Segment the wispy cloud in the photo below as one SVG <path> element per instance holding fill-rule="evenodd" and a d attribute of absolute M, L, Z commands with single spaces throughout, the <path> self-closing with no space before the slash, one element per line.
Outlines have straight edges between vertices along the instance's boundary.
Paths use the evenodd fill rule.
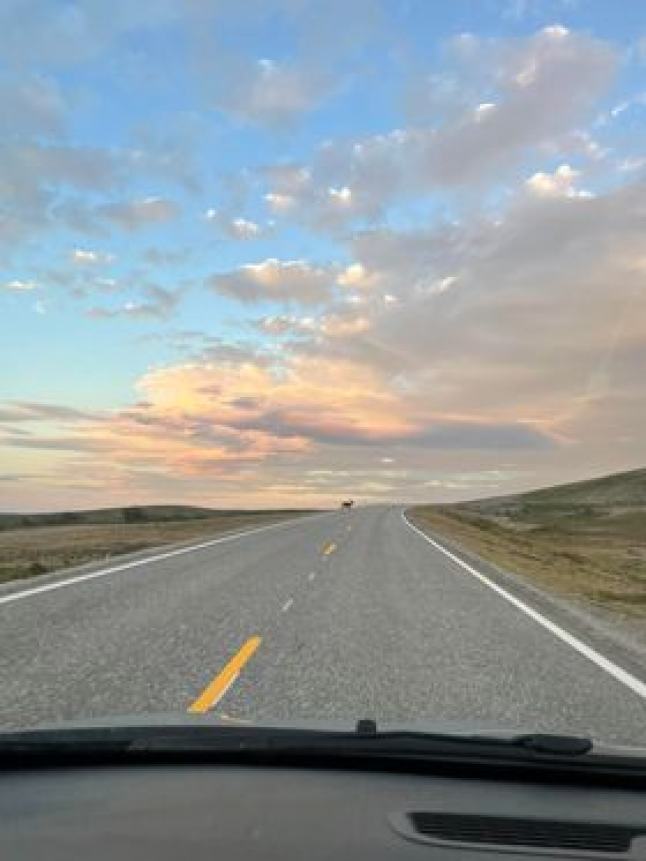
<path fill-rule="evenodd" d="M 123 318 L 135 320 L 164 320 L 169 318 L 177 308 L 183 291 L 180 289 L 172 290 L 153 285 L 143 288 L 143 299 L 129 300 L 120 305 L 109 307 L 103 307 L 95 306 L 88 309 L 87 316 L 97 319 L 106 319 Z"/>
<path fill-rule="evenodd" d="M 103 218 L 126 231 L 133 231 L 145 228 L 152 225 L 166 223 L 178 217 L 180 211 L 178 204 L 173 201 L 160 197 L 151 196 L 126 202 L 105 204 L 97 208 L 96 213 L 99 218 Z"/>
<path fill-rule="evenodd" d="M 105 265 L 113 262 L 115 258 L 112 254 L 105 252 L 87 249 L 79 249 L 72 250 L 70 257 L 72 262 L 76 265 L 83 266 Z"/>
<path fill-rule="evenodd" d="M 21 292 L 24 291 L 30 291 L 36 289 L 37 285 L 36 282 L 17 279 L 14 279 L 6 282 L 2 285 L 5 290 Z"/>

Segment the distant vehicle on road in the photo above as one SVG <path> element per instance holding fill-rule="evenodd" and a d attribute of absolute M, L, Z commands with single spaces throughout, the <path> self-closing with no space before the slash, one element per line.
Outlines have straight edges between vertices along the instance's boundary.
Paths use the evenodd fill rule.
<path fill-rule="evenodd" d="M 350 509 L 352 508 L 354 504 L 354 500 L 345 500 L 341 503 L 341 507 L 344 509 Z"/>

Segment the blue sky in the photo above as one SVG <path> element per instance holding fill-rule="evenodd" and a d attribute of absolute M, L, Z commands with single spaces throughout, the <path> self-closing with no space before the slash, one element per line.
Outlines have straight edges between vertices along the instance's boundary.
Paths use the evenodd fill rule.
<path fill-rule="evenodd" d="M 644 463 L 639 431 L 643 393 L 636 377 L 644 344 L 643 194 L 646 104 L 646 16 L 642 4 L 557 0 L 313 3 L 303 0 L 111 3 L 7 2 L 0 13 L 0 147 L 0 362 L 0 507 L 38 509 L 167 499 L 239 505 L 328 504 L 350 484 L 359 499 L 457 498 L 514 489 Z"/>

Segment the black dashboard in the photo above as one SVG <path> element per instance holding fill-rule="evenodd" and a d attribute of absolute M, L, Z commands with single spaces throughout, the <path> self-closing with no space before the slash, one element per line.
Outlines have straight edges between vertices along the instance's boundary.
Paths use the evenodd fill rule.
<path fill-rule="evenodd" d="M 138 859 L 144 861 L 238 859 L 371 859 L 479 859 L 493 856 L 514 857 L 646 858 L 646 796 L 641 791 L 599 787 L 586 788 L 393 773 L 295 768 L 273 768 L 206 764 L 202 765 L 151 765 L 10 770 L 0 773 L 0 858 L 4 861 L 48 861 Z"/>

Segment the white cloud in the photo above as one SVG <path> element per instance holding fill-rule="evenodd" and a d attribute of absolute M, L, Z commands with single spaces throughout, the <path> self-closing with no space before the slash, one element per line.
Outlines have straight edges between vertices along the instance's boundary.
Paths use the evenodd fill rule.
<path fill-rule="evenodd" d="M 114 262 L 114 255 L 104 252 L 86 249 L 74 249 L 71 253 L 71 258 L 72 262 L 78 265 L 102 265 Z"/>
<path fill-rule="evenodd" d="M 92 307 L 87 312 L 87 316 L 97 319 L 128 318 L 135 320 L 164 320 L 169 318 L 177 308 L 182 294 L 182 289 L 171 290 L 154 285 L 150 285 L 143 289 L 144 298 L 137 300 L 129 300 L 118 306 L 112 307 Z"/>
<path fill-rule="evenodd" d="M 476 121 L 481 121 L 493 110 L 495 110 L 496 104 L 490 102 L 488 103 L 481 103 L 476 107 L 475 111 L 475 115 Z"/>
<path fill-rule="evenodd" d="M 352 194 L 351 190 L 348 186 L 344 186 L 338 189 L 331 187 L 328 190 L 328 194 L 333 200 L 341 205 L 348 205 L 352 199 Z"/>
<path fill-rule="evenodd" d="M 210 286 L 219 293 L 246 303 L 266 301 L 307 305 L 322 302 L 330 297 L 337 270 L 328 266 L 315 266 L 303 260 L 292 260 L 282 261 L 275 258 L 268 258 L 260 263 L 245 265 L 234 271 L 212 276 L 209 280 Z"/>
<path fill-rule="evenodd" d="M 575 182 L 582 173 L 567 164 L 562 164 L 553 173 L 537 172 L 526 180 L 526 185 L 529 191 L 537 196 L 548 197 L 582 197 L 587 198 L 591 196 L 591 192 L 575 189 Z"/>
<path fill-rule="evenodd" d="M 211 65 L 212 73 L 211 87 L 216 105 L 222 109 L 250 122 L 271 127 L 279 127 L 287 125 L 314 108 L 331 93 L 334 85 L 328 74 L 319 66 L 303 61 L 297 64 L 280 63 L 269 59 L 261 59 L 254 63 L 232 62 L 228 63 L 221 57 Z"/>
<path fill-rule="evenodd" d="M 305 334 L 309 335 L 317 329 L 319 325 L 316 319 L 312 317 L 299 317 L 291 315 L 270 315 L 260 319 L 257 323 L 258 328 L 262 331 L 270 335 Z"/>
<path fill-rule="evenodd" d="M 617 65 L 617 56 L 609 44 L 553 24 L 526 38 L 491 40 L 469 39 L 469 52 L 459 58 L 455 86 L 459 91 L 461 76 L 468 80 L 476 68 L 480 87 L 494 96 L 474 110 L 472 106 L 446 112 L 428 126 L 412 117 L 411 127 L 352 141 L 330 141 L 321 146 L 309 168 L 301 166 L 277 167 L 275 172 L 263 171 L 268 187 L 265 199 L 273 213 L 333 232 L 349 220 L 369 221 L 379 219 L 390 204 L 436 192 L 445 192 L 467 188 L 471 193 L 492 177 L 499 183 L 530 156 L 567 143 L 595 160 L 604 156 L 599 145 L 580 128 L 612 81 Z"/>
<path fill-rule="evenodd" d="M 252 240 L 259 239 L 269 234 L 273 228 L 273 222 L 269 222 L 263 225 L 243 217 L 231 217 L 226 213 L 214 208 L 209 208 L 204 215 L 205 219 L 216 226 L 227 237 L 231 239 L 242 240 Z"/>
<path fill-rule="evenodd" d="M 20 292 L 33 290 L 37 288 L 37 284 L 35 282 L 16 279 L 4 283 L 3 287 L 7 290 Z"/>
<path fill-rule="evenodd" d="M 646 167 L 646 157 L 628 157 L 620 161 L 618 165 L 618 169 L 623 172 L 629 172 L 638 171 Z"/>
<path fill-rule="evenodd" d="M 287 212 L 294 207 L 296 203 L 296 199 L 294 196 L 268 192 L 264 197 L 268 205 L 273 212 L 279 214 Z"/>
<path fill-rule="evenodd" d="M 236 238 L 245 239 L 250 239 L 257 238 L 261 232 L 261 226 L 250 220 L 239 217 L 233 219 L 231 222 L 231 230 Z"/>
<path fill-rule="evenodd" d="M 345 286 L 354 286 L 362 282 L 366 276 L 366 269 L 359 263 L 353 263 L 340 273 L 337 280 L 340 285 Z"/>
<path fill-rule="evenodd" d="M 568 183 L 553 194 L 519 194 L 497 220 L 474 217 L 457 226 L 405 232 L 375 231 L 356 236 L 351 245 L 354 255 L 367 269 L 380 272 L 380 281 L 399 301 L 387 306 L 364 305 L 360 314 L 369 320 L 369 328 L 315 348 L 377 367 L 406 398 L 418 399 L 420 410 L 428 399 L 441 414 L 501 421 L 524 420 L 532 427 L 555 433 L 572 446 L 581 441 L 607 451 L 608 426 L 637 427 L 643 420 L 643 386 L 638 369 L 646 359 L 646 310 L 643 281 L 646 264 L 643 252 L 642 217 L 645 189 L 640 183 L 580 202 L 571 198 Z M 457 281 L 447 274 L 456 263 L 460 267 Z M 414 284 L 431 284 L 431 290 L 410 290 Z M 640 456 L 633 446 L 634 463 Z"/>

